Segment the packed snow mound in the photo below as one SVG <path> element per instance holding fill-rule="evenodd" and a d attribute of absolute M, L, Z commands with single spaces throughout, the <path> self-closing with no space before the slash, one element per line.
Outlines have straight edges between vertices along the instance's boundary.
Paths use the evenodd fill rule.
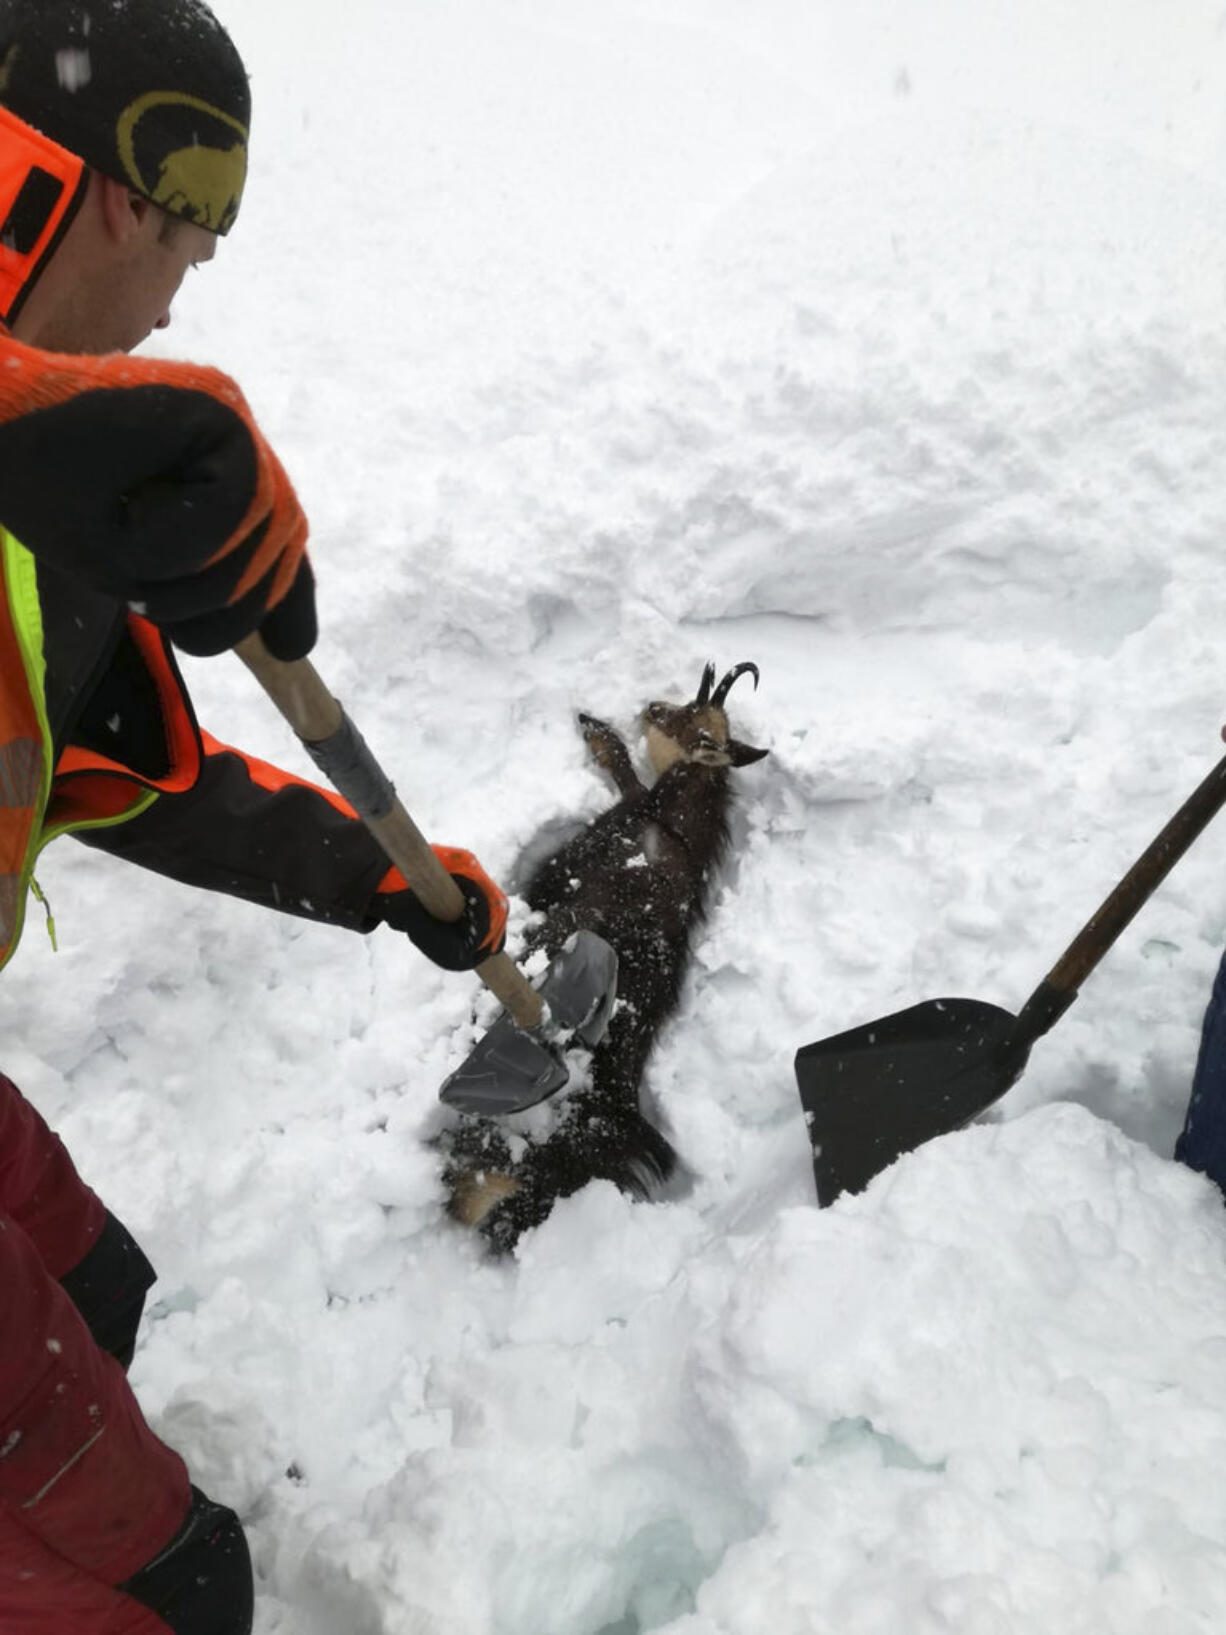
<path fill-rule="evenodd" d="M 716 1440 L 761 1504 L 761 1522 L 698 1591 L 696 1613 L 667 1626 L 670 1635 L 751 1635 L 769 1605 L 774 1628 L 794 1634 L 822 1627 L 881 1633 L 908 1630 L 1145 1630 L 1164 1626 L 1169 1598 L 1163 1563 L 1176 1555 L 1196 1614 L 1169 1627 L 1211 1629 L 1226 1609 L 1220 1554 L 1222 1507 L 1190 1494 L 1188 1464 L 1222 1452 L 1222 1233 L 1220 1196 L 1076 1108 L 1055 1105 L 998 1128 L 969 1131 L 907 1159 L 836 1214 L 788 1211 L 739 1267 L 723 1321 L 698 1342 L 697 1395 Z"/>
<path fill-rule="evenodd" d="M 544 1628 L 575 1633 L 655 1629 L 673 1635 L 758 1635 L 764 1617 L 790 1635 L 827 1627 L 885 1634 L 905 1628 L 1147 1631 L 1160 1626 L 1172 1555 L 1206 1629 L 1226 1614 L 1219 1545 L 1226 1501 L 1190 1482 L 1189 1470 L 1226 1453 L 1226 1344 L 1220 1316 L 1226 1297 L 1220 1198 L 1208 1184 L 1161 1161 L 1079 1107 L 1054 1105 L 999 1127 L 970 1131 L 908 1158 L 836 1211 L 788 1208 L 758 1235 L 710 1234 L 692 1211 L 661 1235 L 652 1214 L 601 1185 L 564 1205 L 522 1248 L 512 1294 L 485 1357 L 437 1357 L 401 1430 L 409 1442 L 436 1441 L 367 1493 L 360 1515 L 326 1528 L 302 1559 L 319 1628 L 392 1629 L 423 1635 L 451 1618 L 476 1635 Z M 474 1549 L 489 1569 L 472 1575 Z"/>
<path fill-rule="evenodd" d="M 815 619 L 823 630 L 980 629 L 996 638 L 1059 639 L 1080 653 L 1112 650 L 1160 611 L 1170 577 L 1170 533 L 1184 529 L 1198 552 L 1212 548 L 1203 524 L 1213 469 L 1201 434 L 1173 442 L 1169 430 L 1219 401 L 1225 357 L 1219 311 L 1226 257 L 1218 225 L 1226 199 L 1132 150 L 1090 151 L 1071 134 L 980 116 L 930 128 L 919 111 L 852 133 L 785 166 L 721 214 L 682 280 L 654 294 L 650 322 L 643 308 L 535 372 L 531 400 L 487 388 L 464 417 L 471 438 L 493 452 L 484 477 L 438 492 L 434 545 L 466 587 L 492 537 L 516 564 L 530 611 L 519 635 L 500 619 L 499 636 L 537 641 L 566 618 L 581 628 L 595 609 L 627 595 L 684 624 L 768 613 Z M 526 512 L 506 502 L 517 491 L 532 495 Z"/>

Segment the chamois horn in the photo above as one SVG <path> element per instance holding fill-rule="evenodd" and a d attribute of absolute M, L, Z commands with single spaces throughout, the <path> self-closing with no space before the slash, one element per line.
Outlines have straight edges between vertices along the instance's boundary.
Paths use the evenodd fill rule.
<path fill-rule="evenodd" d="M 760 679 L 758 667 L 753 662 L 744 662 L 737 665 L 724 676 L 708 700 L 713 706 L 722 707 L 733 684 L 743 673 L 752 673 L 756 691 Z"/>
<path fill-rule="evenodd" d="M 710 700 L 711 690 L 715 680 L 715 665 L 709 661 L 705 666 L 695 702 L 698 706 L 705 706 Z"/>

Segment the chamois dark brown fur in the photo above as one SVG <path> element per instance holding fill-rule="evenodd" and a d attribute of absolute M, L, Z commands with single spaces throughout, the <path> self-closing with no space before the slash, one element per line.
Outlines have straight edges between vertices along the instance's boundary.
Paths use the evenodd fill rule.
<path fill-rule="evenodd" d="M 670 1143 L 643 1115 L 640 1104 L 641 1079 L 659 1029 L 679 1003 L 693 931 L 705 913 L 710 887 L 729 840 L 730 772 L 767 754 L 731 737 L 724 705 L 733 682 L 746 671 L 758 682 L 757 666 L 740 663 L 716 687 L 714 666 L 707 665 L 695 700 L 682 705 L 651 703 L 640 717 L 655 780 L 649 787 L 639 779 L 624 741 L 610 725 L 584 714 L 578 720 L 592 758 L 611 776 L 621 798 L 536 867 L 522 893 L 537 916 L 527 935 L 528 953 L 542 947 L 551 958 L 577 929 L 588 928 L 607 940 L 619 955 L 618 998 L 606 1035 L 592 1052 L 590 1081 L 571 1089 L 541 1110 L 499 1121 L 463 1114 L 443 1138 L 452 1211 L 462 1222 L 479 1227 L 495 1247 L 507 1250 L 524 1230 L 545 1220 L 556 1200 L 601 1177 L 634 1196 L 651 1197 L 674 1173 L 678 1160 Z"/>

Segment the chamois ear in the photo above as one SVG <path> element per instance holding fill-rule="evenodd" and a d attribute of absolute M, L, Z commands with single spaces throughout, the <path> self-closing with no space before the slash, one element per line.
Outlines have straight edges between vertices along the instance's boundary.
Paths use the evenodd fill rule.
<path fill-rule="evenodd" d="M 731 738 L 726 747 L 729 764 L 740 767 L 754 763 L 764 758 L 769 754 L 769 750 L 756 748 Z"/>

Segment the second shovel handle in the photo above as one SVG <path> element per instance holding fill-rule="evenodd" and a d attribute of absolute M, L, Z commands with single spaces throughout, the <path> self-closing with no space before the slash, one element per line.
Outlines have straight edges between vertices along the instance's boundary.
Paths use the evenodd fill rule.
<path fill-rule="evenodd" d="M 454 923 L 464 911 L 465 898 L 399 799 L 375 758 L 308 659 L 285 662 L 273 658 L 257 632 L 238 643 L 235 650 L 343 797 L 349 799 L 382 849 L 407 880 L 427 911 L 437 919 Z M 507 954 L 500 952 L 478 965 L 475 973 L 503 1004 L 519 1027 L 530 1029 L 541 1025 L 543 1001 Z"/>
<path fill-rule="evenodd" d="M 1226 802 L 1226 757 L 1222 758 L 1139 858 L 1074 940 L 1045 979 L 1048 986 L 1073 995 L 1150 896 Z"/>

